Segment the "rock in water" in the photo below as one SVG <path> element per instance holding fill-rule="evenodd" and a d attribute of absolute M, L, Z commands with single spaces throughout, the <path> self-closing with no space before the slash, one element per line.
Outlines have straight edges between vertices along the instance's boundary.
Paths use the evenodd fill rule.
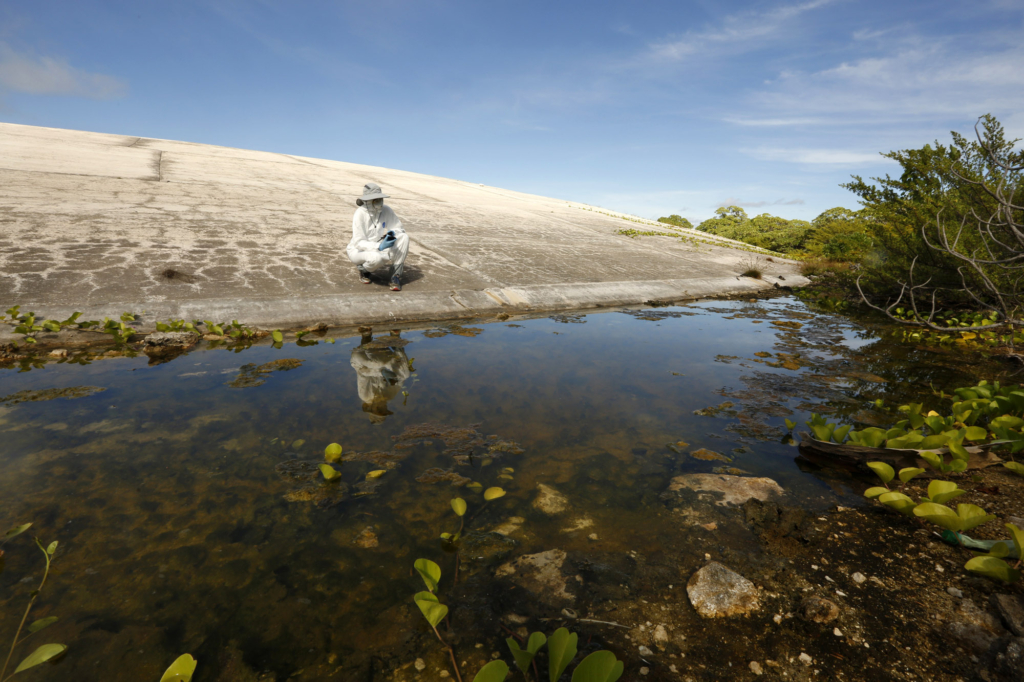
<path fill-rule="evenodd" d="M 533 502 L 533 506 L 539 510 L 549 515 L 553 515 L 563 512 L 568 505 L 568 499 L 553 487 L 543 484 L 537 484 L 538 494 Z"/>
<path fill-rule="evenodd" d="M 199 339 L 199 335 L 192 332 L 155 332 L 145 337 L 144 341 L 145 345 L 152 347 L 188 347 L 194 345 Z"/>
<path fill-rule="evenodd" d="M 838 618 L 840 612 L 838 606 L 830 600 L 815 596 L 811 596 L 804 599 L 801 604 L 801 614 L 804 619 L 810 622 L 819 623 L 828 623 Z"/>
<path fill-rule="evenodd" d="M 565 551 L 554 549 L 531 555 L 525 555 L 501 566 L 494 572 L 497 578 L 509 578 L 528 590 L 541 597 L 554 597 L 560 600 L 574 600 L 573 595 L 567 591 L 567 582 L 561 570 L 567 556 Z"/>
<path fill-rule="evenodd" d="M 687 592 L 691 602 L 700 615 L 707 618 L 726 617 L 736 615 L 745 615 L 760 608 L 757 591 L 753 583 L 737 573 L 716 562 L 709 562 L 692 576 L 687 585 Z"/>
<path fill-rule="evenodd" d="M 769 478 L 711 474 L 688 474 L 674 477 L 671 481 L 669 489 L 670 492 L 688 488 L 698 492 L 708 492 L 721 493 L 724 497 L 715 504 L 722 506 L 729 504 L 739 505 L 750 499 L 755 499 L 764 501 L 775 495 L 781 495 L 785 492 L 775 481 Z"/>

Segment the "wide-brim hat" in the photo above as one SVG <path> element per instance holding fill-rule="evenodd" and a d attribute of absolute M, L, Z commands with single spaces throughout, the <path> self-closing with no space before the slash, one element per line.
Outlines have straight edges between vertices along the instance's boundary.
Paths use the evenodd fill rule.
<path fill-rule="evenodd" d="M 374 183 L 368 183 L 364 186 L 362 196 L 356 199 L 356 206 L 362 206 L 364 202 L 376 199 L 390 198 L 389 195 L 384 194 L 380 186 Z"/>

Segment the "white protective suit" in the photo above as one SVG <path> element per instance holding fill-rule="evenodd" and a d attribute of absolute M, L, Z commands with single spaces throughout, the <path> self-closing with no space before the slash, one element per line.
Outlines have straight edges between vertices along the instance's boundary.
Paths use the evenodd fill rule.
<path fill-rule="evenodd" d="M 389 264 L 392 268 L 391 277 L 401 276 L 409 247 L 409 238 L 393 210 L 387 205 L 382 206 L 378 214 L 374 216 L 366 204 L 358 207 L 353 218 L 353 234 L 346 250 L 349 259 L 361 269 L 368 272 L 374 272 Z M 388 231 L 393 231 L 396 237 L 396 242 L 391 248 L 381 251 L 377 248 Z"/>
<path fill-rule="evenodd" d="M 353 349 L 351 356 L 351 364 L 357 375 L 357 391 L 365 411 L 383 416 L 391 413 L 387 409 L 387 403 L 401 392 L 405 381 L 411 374 L 407 354 L 401 349 L 369 349 L 361 347 Z"/>

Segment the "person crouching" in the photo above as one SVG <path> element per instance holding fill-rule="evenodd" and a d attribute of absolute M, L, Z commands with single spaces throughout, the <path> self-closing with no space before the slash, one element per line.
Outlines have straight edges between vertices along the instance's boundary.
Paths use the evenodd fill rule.
<path fill-rule="evenodd" d="M 384 205 L 383 200 L 388 197 L 376 183 L 368 183 L 364 186 L 362 196 L 356 199 L 357 209 L 353 217 L 352 238 L 347 247 L 346 252 L 349 258 L 357 267 L 360 281 L 365 284 L 371 283 L 370 273 L 382 273 L 389 282 L 391 291 L 401 291 L 401 278 L 409 248 L 409 238 L 396 214 L 390 207 Z"/>

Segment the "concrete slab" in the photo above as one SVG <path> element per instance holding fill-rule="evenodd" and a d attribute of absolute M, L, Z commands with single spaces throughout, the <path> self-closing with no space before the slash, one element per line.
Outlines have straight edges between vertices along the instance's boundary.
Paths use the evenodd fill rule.
<path fill-rule="evenodd" d="M 694 231 L 679 231 L 682 236 L 716 242 L 712 245 L 666 237 L 629 238 L 618 233 L 622 228 L 665 231 L 665 226 L 590 206 L 444 178 L 349 163 L 164 140 L 33 127 L 0 123 L 0 306 L 19 305 L 50 317 L 61 317 L 79 309 L 92 318 L 146 310 L 146 318 L 238 319 L 252 326 L 302 326 L 315 322 L 344 325 L 473 317 L 492 313 L 584 308 L 681 299 L 766 288 L 775 282 L 737 277 L 753 255 L 742 245 Z M 379 285 L 361 285 L 343 252 L 350 236 L 354 199 L 368 180 L 382 185 L 412 238 L 404 291 L 396 294 Z M 785 284 L 802 284 L 793 263 L 776 257 L 767 272 L 785 276 Z"/>

